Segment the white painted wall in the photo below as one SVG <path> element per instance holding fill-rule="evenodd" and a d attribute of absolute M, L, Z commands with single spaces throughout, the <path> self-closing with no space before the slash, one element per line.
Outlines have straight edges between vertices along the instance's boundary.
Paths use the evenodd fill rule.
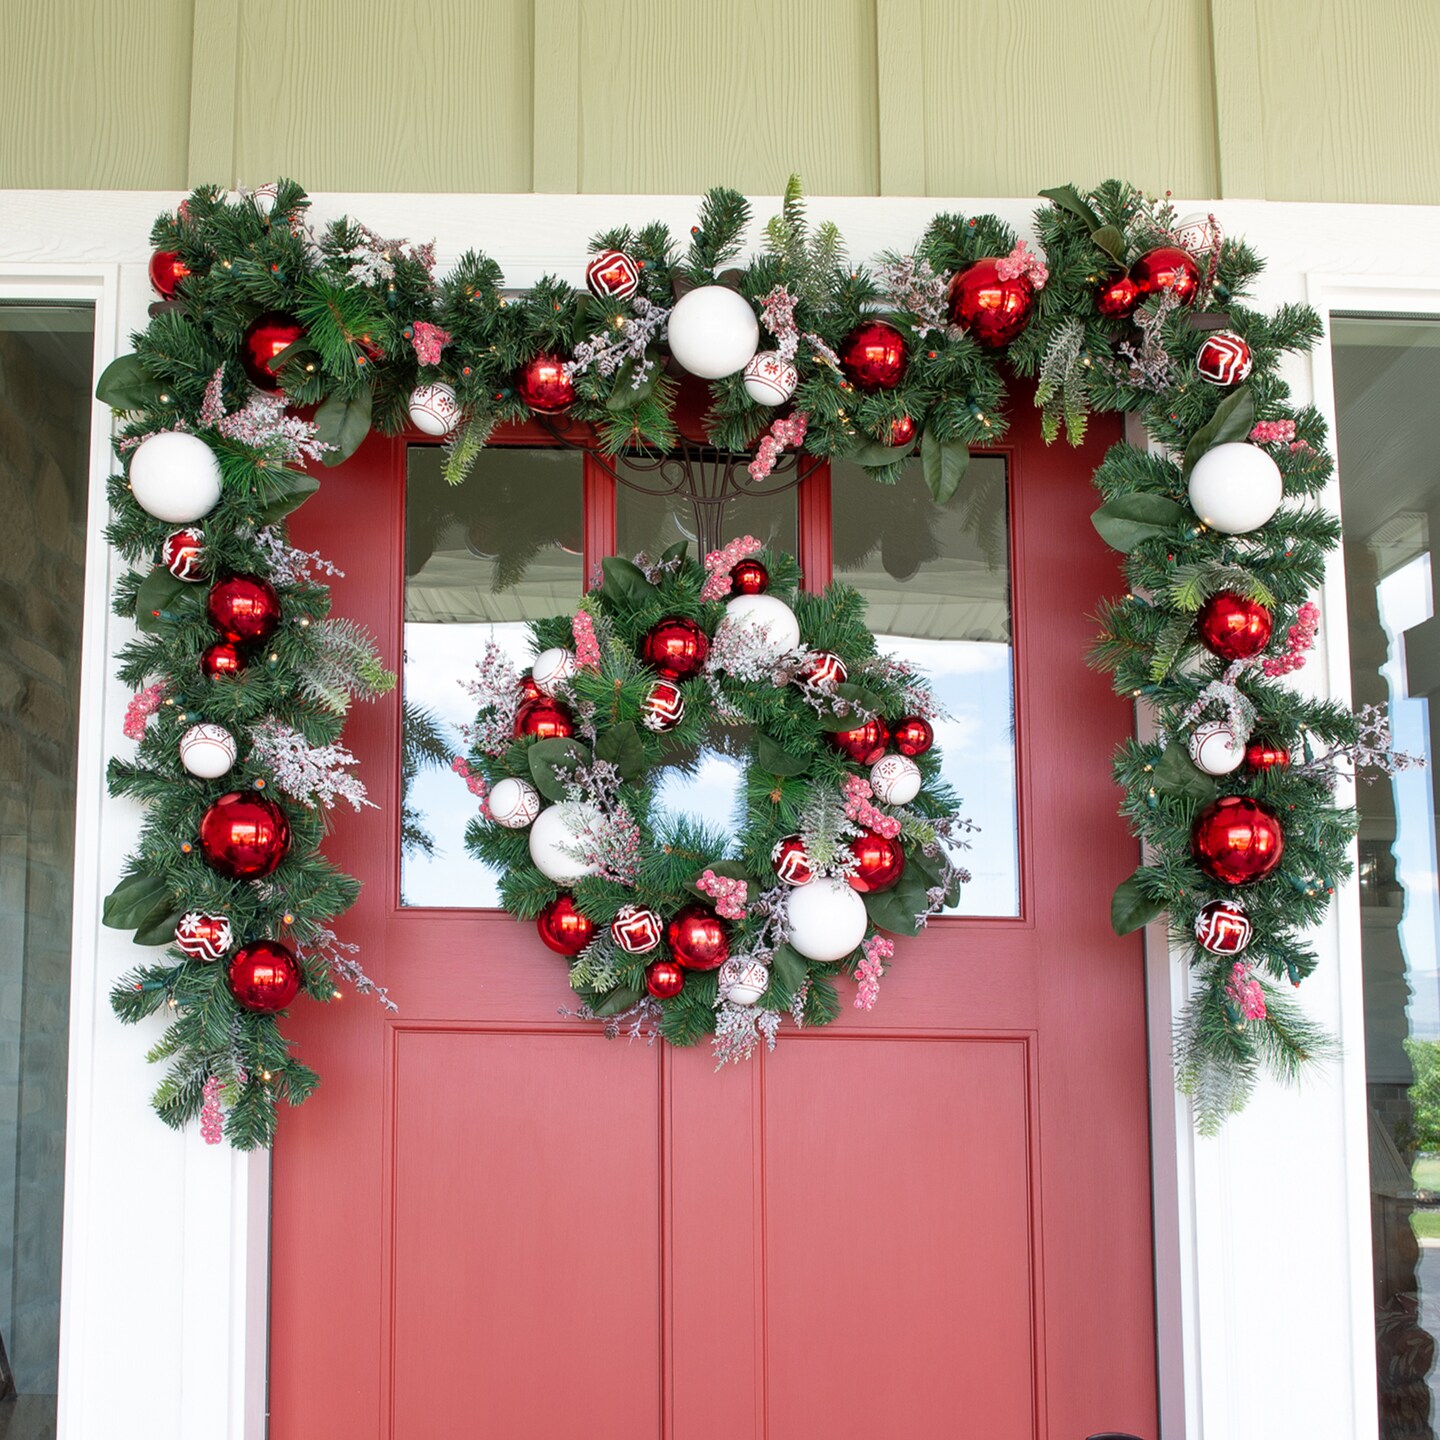
<path fill-rule="evenodd" d="M 106 992 L 137 955 L 127 938 L 99 926 L 100 900 L 115 882 L 138 820 L 133 806 L 104 796 L 104 758 L 119 745 L 128 692 L 113 679 L 111 659 L 128 627 L 108 613 L 107 591 L 115 569 L 101 538 L 108 416 L 96 407 L 82 714 L 62 1344 L 61 1440 L 260 1440 L 264 1426 L 267 1165 L 165 1130 L 145 1103 L 155 1078 L 142 1059 L 146 1038 L 113 1021 Z M 1161 1311 L 1162 1424 L 1165 1440 L 1322 1440 L 1376 1434 L 1358 896 L 1343 891 L 1317 940 L 1322 965 L 1299 993 L 1310 1012 L 1342 1037 L 1344 1059 L 1297 1092 L 1266 1087 L 1217 1140 L 1197 1140 L 1169 1082 L 1168 1037 L 1185 978 L 1159 938 L 1150 948 L 1158 1277 Z M 1271 261 L 1256 300 L 1440 313 L 1440 208 L 1217 203 L 1212 207 L 1230 233 L 1243 234 Z M 150 222 L 180 194 L 0 190 L 0 298 L 87 297 L 97 301 L 96 373 L 146 321 Z M 552 270 L 580 283 L 587 236 L 610 223 L 659 216 L 683 234 L 696 211 L 693 197 L 317 196 L 321 219 L 349 211 L 383 233 L 438 239 L 442 269 L 471 244 L 493 253 L 517 288 Z M 852 198 L 810 201 L 810 214 L 839 221 L 857 257 L 912 242 L 936 209 L 993 210 L 1023 228 L 1034 203 Z M 1317 693 L 1344 693 L 1348 669 L 1339 555 L 1322 596 L 1323 647 L 1297 678 Z M 1328 347 L 1290 367 L 1296 395 L 1333 414 Z M 762 197 L 754 208 L 763 220 L 775 207 Z"/>

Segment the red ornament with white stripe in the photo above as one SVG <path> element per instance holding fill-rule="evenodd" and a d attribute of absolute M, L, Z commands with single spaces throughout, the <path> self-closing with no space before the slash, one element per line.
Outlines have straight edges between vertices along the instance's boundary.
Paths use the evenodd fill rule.
<path fill-rule="evenodd" d="M 831 652 L 819 651 L 812 655 L 808 668 L 799 678 L 801 683 L 806 685 L 832 687 L 846 681 L 848 677 L 848 669 L 839 656 Z"/>
<path fill-rule="evenodd" d="M 203 554 L 203 537 L 201 531 L 188 528 L 173 531 L 162 544 L 161 561 L 175 578 L 188 583 L 198 583 L 205 578 L 201 565 Z"/>
<path fill-rule="evenodd" d="M 685 711 L 684 699 L 678 685 L 669 680 L 660 680 L 653 685 L 643 704 L 642 723 L 649 730 L 660 733 L 671 730 L 682 721 Z"/>
<path fill-rule="evenodd" d="M 1196 358 L 1196 371 L 1203 380 L 1218 387 L 1242 383 L 1250 374 L 1253 367 L 1253 356 L 1248 343 L 1234 331 L 1218 331 L 1208 336 L 1201 345 Z"/>
<path fill-rule="evenodd" d="M 782 838 L 772 849 L 772 866 L 778 878 L 787 885 L 794 887 L 802 886 L 813 880 L 815 873 L 814 865 L 805 850 L 803 838 L 797 834 Z"/>
<path fill-rule="evenodd" d="M 175 929 L 175 945 L 189 958 L 205 961 L 220 961 L 230 951 L 234 943 L 233 927 L 228 917 L 193 911 L 183 914 Z"/>
<path fill-rule="evenodd" d="M 1254 935 L 1252 923 L 1241 906 L 1229 900 L 1212 900 L 1201 907 L 1196 916 L 1194 930 L 1197 942 L 1208 952 L 1219 954 L 1238 954 L 1246 949 Z"/>
<path fill-rule="evenodd" d="M 587 265 L 585 275 L 587 287 L 596 298 L 623 300 L 634 294 L 640 286 L 640 273 L 636 262 L 622 252 L 613 249 L 600 252 Z"/>
<path fill-rule="evenodd" d="M 611 926 L 612 938 L 628 954 L 642 954 L 654 949 L 660 944 L 662 937 L 662 924 L 660 916 L 654 911 L 646 907 L 637 905 L 627 905 L 619 911 Z"/>

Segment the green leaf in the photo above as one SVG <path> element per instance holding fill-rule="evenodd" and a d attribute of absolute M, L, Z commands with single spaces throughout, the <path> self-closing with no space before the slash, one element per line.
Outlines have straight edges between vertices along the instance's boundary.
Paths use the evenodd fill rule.
<path fill-rule="evenodd" d="M 1195 432 L 1185 450 L 1183 464 L 1183 473 L 1187 475 L 1201 456 L 1215 445 L 1246 440 L 1254 423 L 1254 398 L 1248 386 L 1242 386 L 1223 398 L 1209 422 Z"/>
<path fill-rule="evenodd" d="M 631 562 L 620 557 L 611 556 L 601 559 L 603 578 L 601 593 L 608 602 L 636 608 L 656 597 L 658 593 L 639 568 Z"/>
<path fill-rule="evenodd" d="M 565 798 L 565 786 L 571 772 L 577 766 L 587 765 L 591 758 L 588 748 L 566 736 L 533 741 L 528 751 L 528 762 L 536 788 L 548 799 L 558 802 Z"/>
<path fill-rule="evenodd" d="M 273 525 L 297 509 L 320 489 L 320 480 L 307 474 L 286 471 L 281 474 L 271 473 L 269 484 L 272 488 L 278 488 L 280 492 L 262 506 L 257 507 L 256 522 L 258 526 Z"/>
<path fill-rule="evenodd" d="M 610 992 L 603 997 L 589 1001 L 591 1012 L 598 1017 L 605 1017 L 620 1014 L 628 1010 L 640 1002 L 643 993 L 638 989 L 620 988 Z"/>
<path fill-rule="evenodd" d="M 148 408 L 158 403 L 161 392 L 161 385 L 149 375 L 138 355 L 132 353 L 118 357 L 105 368 L 96 385 L 96 397 L 103 403 L 118 411 L 136 411 Z"/>
<path fill-rule="evenodd" d="M 372 412 L 372 391 L 365 385 L 354 395 L 347 398 L 337 393 L 328 397 L 316 410 L 314 417 L 317 439 L 336 448 L 324 454 L 323 462 L 328 468 L 342 464 L 356 452 L 370 431 Z"/>
<path fill-rule="evenodd" d="M 756 738 L 755 760 L 761 769 L 777 776 L 792 777 L 804 774 L 811 764 L 808 758 L 794 755 L 764 732 L 758 732 Z"/>
<path fill-rule="evenodd" d="M 639 780 L 646 773 L 647 765 L 643 743 L 634 724 L 627 721 L 610 728 L 598 737 L 595 748 L 595 758 L 615 764 L 624 780 Z"/>
<path fill-rule="evenodd" d="M 937 504 L 944 504 L 953 496 L 966 472 L 970 459 L 968 446 L 959 441 L 939 441 L 928 428 L 922 438 L 920 451 L 925 481 Z"/>
<path fill-rule="evenodd" d="M 901 445 L 888 445 L 878 441 L 871 442 L 844 456 L 848 460 L 867 468 L 876 469 L 894 464 L 906 458 L 914 449 L 913 439 L 908 443 Z"/>
<path fill-rule="evenodd" d="M 168 622 L 159 612 L 163 612 L 181 595 L 189 589 L 187 583 L 178 579 L 164 566 L 157 566 L 141 583 L 136 592 L 136 624 L 143 633 L 156 633 Z"/>
<path fill-rule="evenodd" d="M 1091 515 L 1092 523 L 1103 540 L 1114 549 L 1126 554 L 1143 542 L 1165 534 L 1174 529 L 1193 514 L 1187 508 L 1164 496 L 1141 492 L 1119 496 L 1104 503 Z"/>
<path fill-rule="evenodd" d="M 1214 798 L 1218 790 L 1217 781 L 1197 768 L 1190 759 L 1185 746 L 1178 742 L 1167 745 L 1153 772 L 1153 781 L 1156 789 L 1168 795 L 1207 801 Z"/>
<path fill-rule="evenodd" d="M 904 887 L 903 883 L 887 891 L 866 893 L 863 897 L 867 912 L 872 923 L 878 927 L 896 934 L 911 936 L 919 934 L 922 928 L 917 917 L 924 906 L 924 893 L 922 888 L 919 904 L 908 903 L 906 897 L 909 893 L 908 887 Z"/>
<path fill-rule="evenodd" d="M 1118 937 L 1142 928 L 1164 912 L 1164 903 L 1151 898 L 1144 888 L 1145 869 L 1141 867 L 1117 887 L 1112 897 L 1111 910 L 1111 926 Z"/>
<path fill-rule="evenodd" d="M 769 989 L 770 998 L 778 1003 L 781 1008 L 788 1008 L 795 994 L 804 985 L 808 970 L 807 961 L 787 944 L 783 944 L 774 951 L 771 963 L 771 981 Z"/>
<path fill-rule="evenodd" d="M 879 714 L 883 708 L 883 701 L 876 693 L 858 685 L 842 682 L 834 687 L 835 696 L 848 702 L 851 707 L 858 707 L 871 714 Z M 858 722 L 853 709 L 844 716 L 831 712 L 819 716 L 819 723 L 823 729 L 832 732 L 840 732 L 856 728 Z"/>
<path fill-rule="evenodd" d="M 660 377 L 661 367 L 653 362 L 647 375 L 638 386 L 632 383 L 636 365 L 635 360 L 627 360 L 616 373 L 611 382 L 612 390 L 605 402 L 606 409 L 614 414 L 637 407 L 651 396 Z"/>
<path fill-rule="evenodd" d="M 132 943 L 145 946 L 165 946 L 174 942 L 175 930 L 184 912 L 170 909 L 168 897 L 137 929 Z"/>
<path fill-rule="evenodd" d="M 1074 186 L 1068 184 L 1038 191 L 1041 197 L 1049 200 L 1058 207 L 1075 215 L 1083 221 L 1092 233 L 1101 227 L 1100 217 L 1081 196 Z"/>
<path fill-rule="evenodd" d="M 155 912 L 158 905 L 165 904 L 168 909 L 169 889 L 161 879 L 144 873 L 129 875 L 119 883 L 103 902 L 102 921 L 108 927 L 124 930 L 136 928 Z"/>
<path fill-rule="evenodd" d="M 673 563 L 683 564 L 688 547 L 688 541 L 681 540 L 668 547 L 661 555 L 660 563 L 666 565 Z"/>
<path fill-rule="evenodd" d="M 1124 265 L 1125 241 L 1122 232 L 1114 225 L 1104 225 L 1092 230 L 1090 237 L 1094 244 L 1118 264 Z"/>

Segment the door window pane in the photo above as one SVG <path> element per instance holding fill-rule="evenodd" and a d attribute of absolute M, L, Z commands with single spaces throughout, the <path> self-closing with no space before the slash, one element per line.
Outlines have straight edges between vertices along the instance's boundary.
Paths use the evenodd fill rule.
<path fill-rule="evenodd" d="M 947 717 L 935 727 L 946 777 L 961 798 L 960 813 L 980 827 L 971 847 L 957 858 L 973 877 L 950 914 L 1011 917 L 1019 914 L 1013 659 L 1011 635 L 1007 477 L 1003 456 L 975 456 L 958 495 L 946 505 L 937 505 L 925 486 L 919 460 L 910 462 L 897 486 L 878 486 L 858 464 L 836 463 L 832 470 L 834 578 L 857 587 L 869 601 L 868 621 L 881 649 L 913 662 L 929 676 Z"/>
<path fill-rule="evenodd" d="M 1389 705 L 1393 742 L 1401 750 L 1427 757 L 1427 766 L 1358 784 L 1360 885 L 1377 1355 L 1382 1440 L 1432 1436 L 1440 1314 L 1440 902 L 1436 882 L 1436 784 L 1440 782 L 1440 703 L 1440 627 L 1435 600 L 1437 569 L 1431 540 L 1440 541 L 1440 479 L 1427 420 L 1440 387 L 1440 321 L 1336 317 L 1333 325 L 1337 426 L 1353 703 Z"/>
<path fill-rule="evenodd" d="M 409 450 L 407 471 L 402 748 L 403 801 L 400 902 L 407 905 L 474 908 L 498 906 L 498 876 L 464 851 L 464 833 L 477 801 L 450 768 L 451 758 L 468 752 L 460 729 L 474 721 L 474 704 L 463 687 L 488 642 L 494 640 L 524 669 L 531 650 L 526 622 L 572 609 L 583 590 L 583 459 L 577 451 L 493 446 L 483 451 L 465 484 L 452 488 L 442 479 L 440 449 L 417 445 Z"/>
<path fill-rule="evenodd" d="M 77 738 L 93 340 L 91 307 L 0 306 L 0 501 L 7 519 L 4 566 L 0 568 L 0 928 L 0 1435 L 54 1435 L 57 1388 Z"/>

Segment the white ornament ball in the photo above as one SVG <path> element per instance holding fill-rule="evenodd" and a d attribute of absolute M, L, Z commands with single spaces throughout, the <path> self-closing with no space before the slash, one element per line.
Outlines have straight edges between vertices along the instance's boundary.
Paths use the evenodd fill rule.
<path fill-rule="evenodd" d="M 574 654 L 563 647 L 553 647 L 541 652 L 533 662 L 531 674 L 535 684 L 546 696 L 554 696 L 557 687 L 575 675 L 577 666 Z"/>
<path fill-rule="evenodd" d="M 800 641 L 800 628 L 794 613 L 784 602 L 769 594 L 737 595 L 726 603 L 726 619 L 721 622 L 721 628 L 735 628 L 758 627 L 763 637 L 763 643 L 775 659 L 798 648 Z"/>
<path fill-rule="evenodd" d="M 1262 449 L 1246 442 L 1230 442 L 1215 446 L 1204 452 L 1191 471 L 1189 482 L 1189 500 L 1197 516 L 1212 529 L 1229 534 L 1244 534 L 1259 528 L 1269 521 L 1278 509 L 1283 498 L 1283 480 L 1276 462 Z"/>
<path fill-rule="evenodd" d="M 541 809 L 541 799 L 535 787 L 525 780 L 514 777 L 505 777 L 498 781 L 490 791 L 487 802 L 491 818 L 504 828 L 515 829 L 525 828 L 535 820 Z"/>
<path fill-rule="evenodd" d="M 891 805 L 906 805 L 920 793 L 922 782 L 920 769 L 912 759 L 897 753 L 884 756 L 871 767 L 869 779 L 875 796 L 883 803 Z"/>
<path fill-rule="evenodd" d="M 1213 720 L 1196 726 L 1188 739 L 1188 749 L 1191 759 L 1198 769 L 1209 775 L 1218 776 L 1231 773 L 1239 767 L 1245 756 L 1245 740 L 1238 736 L 1227 721 Z"/>
<path fill-rule="evenodd" d="M 461 409 L 454 389 L 448 383 L 437 381 L 420 385 L 409 395 L 408 410 L 410 421 L 422 433 L 435 437 L 442 437 L 451 433 L 460 423 Z"/>
<path fill-rule="evenodd" d="M 235 763 L 237 752 L 235 741 L 229 732 L 220 725 L 201 723 L 189 727 L 182 735 L 179 742 L 179 753 L 183 767 L 191 774 L 204 779 L 215 779 L 226 774 Z"/>
<path fill-rule="evenodd" d="M 677 301 L 669 316 L 667 337 L 671 354 L 686 371 L 703 379 L 719 379 L 741 371 L 755 354 L 759 340 L 759 325 L 754 311 L 746 299 L 728 286 L 710 285 L 690 290 Z"/>
<path fill-rule="evenodd" d="M 137 503 L 152 516 L 171 523 L 186 523 L 202 518 L 217 504 L 221 495 L 221 473 L 219 463 L 211 447 L 196 436 L 180 432 L 162 432 L 148 437 L 137 446 L 131 458 L 129 476 L 131 489 Z"/>
<path fill-rule="evenodd" d="M 585 817 L 580 807 L 568 804 L 553 805 L 541 811 L 530 827 L 529 848 L 532 861 L 547 878 L 562 884 L 570 884 L 595 872 L 595 866 L 581 860 L 571 853 L 579 843 L 578 827 L 584 825 Z"/>
<path fill-rule="evenodd" d="M 744 367 L 744 388 L 751 399 L 765 406 L 778 406 L 790 399 L 798 385 L 799 376 L 796 366 L 785 359 L 776 350 L 756 353 Z"/>
<path fill-rule="evenodd" d="M 719 993 L 722 1000 L 738 1005 L 748 1005 L 757 1002 L 768 988 L 770 977 L 767 967 L 756 958 L 747 956 L 733 956 L 726 960 L 720 969 L 717 979 Z"/>
<path fill-rule="evenodd" d="M 863 940 L 869 920 L 862 897 L 843 880 L 830 877 L 822 877 L 789 892 L 786 898 L 789 945 L 803 957 L 820 963 L 840 960 L 851 953 Z"/>
<path fill-rule="evenodd" d="M 1173 233 L 1175 243 L 1197 260 L 1203 260 L 1210 256 L 1223 242 L 1223 230 L 1209 214 L 1198 212 L 1185 217 L 1178 222 Z"/>

